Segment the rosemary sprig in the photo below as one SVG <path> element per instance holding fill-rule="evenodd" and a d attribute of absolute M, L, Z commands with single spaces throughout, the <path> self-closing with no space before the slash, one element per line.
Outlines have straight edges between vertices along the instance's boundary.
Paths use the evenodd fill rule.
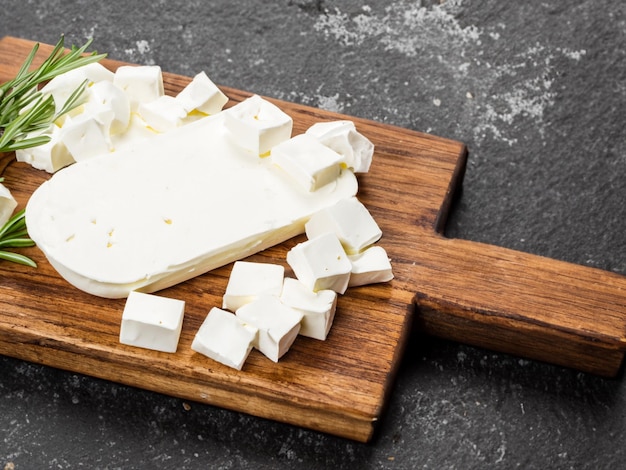
<path fill-rule="evenodd" d="M 5 248 L 16 248 L 34 246 L 35 244 L 28 236 L 25 218 L 25 210 L 23 209 L 13 215 L 0 229 L 0 259 L 10 261 L 32 267 L 37 267 L 36 263 L 28 257 L 11 251 L 6 251 Z"/>
<path fill-rule="evenodd" d="M 86 82 L 77 88 L 60 110 L 56 112 L 53 96 L 44 96 L 39 90 L 39 86 L 57 76 L 79 67 L 101 60 L 107 54 L 84 53 L 93 40 L 89 39 L 81 48 L 72 46 L 68 53 L 64 53 L 64 35 L 60 39 L 47 59 L 37 68 L 30 70 L 34 59 L 39 48 L 39 44 L 35 44 L 24 62 L 15 78 L 0 85 L 0 152 L 7 152 L 42 145 L 49 141 L 50 137 L 44 135 L 32 136 L 32 133 L 46 129 L 61 115 L 74 108 L 86 86 Z"/>

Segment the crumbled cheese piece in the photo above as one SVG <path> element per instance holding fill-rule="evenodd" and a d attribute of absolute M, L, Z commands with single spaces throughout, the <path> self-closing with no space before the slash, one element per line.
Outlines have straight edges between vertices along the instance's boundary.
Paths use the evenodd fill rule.
<path fill-rule="evenodd" d="M 359 286 L 369 284 L 389 281 L 394 278 L 390 261 L 384 248 L 380 246 L 373 246 L 360 253 L 349 257 L 352 264 L 352 269 L 349 283 L 349 287 Z"/>
<path fill-rule="evenodd" d="M 113 83 L 124 91 L 127 95 L 130 101 L 131 111 L 136 111 L 140 103 L 144 103 L 152 101 L 164 95 L 164 88 L 161 68 L 155 65 L 133 66 L 120 66 L 116 71 L 113 78 Z"/>
<path fill-rule="evenodd" d="M 199 72 L 192 80 L 176 97 L 187 113 L 198 111 L 210 115 L 220 112 L 228 101 L 228 97 L 212 82 L 205 72 Z"/>
<path fill-rule="evenodd" d="M 320 340 L 325 340 L 329 332 L 333 322 L 335 314 L 337 302 L 337 293 L 331 290 L 322 290 L 315 292 L 309 289 L 297 279 L 289 278 L 285 278 L 280 300 L 284 304 L 299 311 L 303 314 L 300 331 L 300 335 Z"/>
<path fill-rule="evenodd" d="M 292 118 L 275 105 L 257 95 L 254 95 L 225 111 L 225 126 L 230 137 L 233 142 L 244 149 L 250 151 L 255 155 L 265 155 L 275 146 L 291 137 L 293 122 Z"/>
<path fill-rule="evenodd" d="M 159 132 L 165 132 L 182 125 L 187 113 L 180 102 L 173 97 L 168 95 L 164 95 L 154 100 L 139 104 L 137 112 L 149 126 Z"/>
<path fill-rule="evenodd" d="M 382 235 L 381 230 L 368 210 L 355 196 L 337 202 L 334 206 L 324 209 L 313 215 L 305 225 L 306 235 L 310 239 L 327 232 L 334 233 L 339 239 L 347 254 L 356 254 L 380 239 Z"/>
<path fill-rule="evenodd" d="M 120 334 L 120 342 L 123 344 L 172 353 L 176 352 L 182 327 L 185 301 L 132 291 L 128 296 L 123 313 Z"/>
<path fill-rule="evenodd" d="M 93 84 L 88 90 L 87 102 L 85 106 L 84 112 L 89 115 L 100 116 L 101 124 L 104 128 L 107 134 L 116 135 L 126 131 L 130 123 L 130 102 L 125 92 L 111 82 L 107 81 L 102 81 Z"/>
<path fill-rule="evenodd" d="M 322 290 L 329 289 L 341 294 L 347 289 L 352 265 L 339 240 L 334 233 L 325 233 L 314 238 L 298 244 L 287 252 L 287 261 L 293 270 L 297 278 L 308 288 L 316 292 Z"/>
<path fill-rule="evenodd" d="M 277 362 L 290 348 L 298 334 L 302 317 L 301 313 L 285 305 L 275 296 L 261 296 L 252 302 L 245 304 L 237 310 L 236 315 L 241 320 L 258 328 L 258 334 L 253 346 L 271 360 Z"/>
<path fill-rule="evenodd" d="M 258 333 L 257 328 L 248 324 L 236 317 L 233 313 L 214 307 L 210 311 L 194 338 L 191 349 L 231 368 L 241 370 L 252 348 Z"/>
<path fill-rule="evenodd" d="M 332 121 L 316 123 L 307 130 L 306 134 L 316 137 L 322 143 L 338 153 L 343 157 L 343 163 L 357 173 L 363 173 L 368 172 L 372 161 L 374 150 L 374 146 L 372 142 L 357 131 L 353 121 Z"/>
<path fill-rule="evenodd" d="M 325 146 L 316 139 L 306 134 L 300 134 L 279 144 L 272 148 L 272 160 L 298 182 L 306 191 L 314 191 L 337 179 L 341 171 L 341 155 Z"/>
<path fill-rule="evenodd" d="M 27 163 L 37 169 L 44 170 L 49 173 L 53 173 L 75 162 L 72 156 L 61 139 L 61 129 L 54 124 L 44 133 L 50 137 L 49 143 L 29 148 L 16 150 L 16 157 L 17 161 Z"/>
<path fill-rule="evenodd" d="M 7 188 L 0 182 L 0 228 L 9 220 L 17 206 L 17 203 L 8 188 Z"/>
<path fill-rule="evenodd" d="M 74 118 L 68 119 L 61 129 L 60 137 L 73 159 L 77 162 L 83 161 L 99 155 L 111 152 L 111 142 L 109 134 L 107 134 L 98 116 L 92 116 L 85 114 L 80 114 Z"/>
<path fill-rule="evenodd" d="M 222 308 L 227 309 L 234 312 L 243 305 L 252 301 L 262 295 L 280 295 L 282 288 L 284 276 L 284 267 L 276 264 L 239 261 L 234 263 L 223 299 L 223 303 Z"/>

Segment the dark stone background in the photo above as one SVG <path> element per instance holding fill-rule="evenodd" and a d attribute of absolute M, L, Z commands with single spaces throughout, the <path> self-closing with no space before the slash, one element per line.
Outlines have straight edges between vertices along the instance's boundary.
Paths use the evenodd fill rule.
<path fill-rule="evenodd" d="M 626 274 L 625 144 L 626 66 L 626 3 L 600 0 L 504 2 L 494 0 L 414 1 L 186 1 L 53 1 L 3 0 L 0 33 L 54 44 L 62 32 L 70 43 L 80 44 L 93 35 L 94 48 L 118 60 L 160 65 L 164 70 L 190 76 L 203 70 L 218 84 L 427 132 L 465 142 L 471 150 L 463 193 L 449 221 L 447 235 L 476 240 Z M 196 403 L 187 411 L 180 400 L 7 358 L 0 358 L 0 467 L 13 463 L 17 469 L 69 468 L 311 468 L 538 469 L 625 468 L 626 388 L 623 378 L 608 380 L 561 368 L 416 335 L 407 351 L 390 404 L 376 439 L 369 446 Z"/>

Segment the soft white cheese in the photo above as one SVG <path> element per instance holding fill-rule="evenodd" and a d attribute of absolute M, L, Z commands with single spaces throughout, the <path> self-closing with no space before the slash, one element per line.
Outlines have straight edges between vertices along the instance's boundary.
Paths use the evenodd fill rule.
<path fill-rule="evenodd" d="M 352 266 L 351 274 L 349 283 L 349 287 L 352 287 L 376 283 L 389 281 L 394 278 L 390 261 L 384 248 L 380 246 L 372 246 L 361 253 L 349 256 Z"/>
<path fill-rule="evenodd" d="M 17 206 L 17 202 L 12 195 L 9 189 L 0 182 L 0 228 L 9 220 Z"/>
<path fill-rule="evenodd" d="M 234 263 L 223 299 L 222 308 L 227 309 L 234 312 L 243 305 L 250 302 L 263 295 L 272 295 L 279 296 L 282 290 L 284 275 L 284 267 L 280 265 L 268 263 L 262 263 L 238 261 Z"/>
<path fill-rule="evenodd" d="M 283 111 L 279 107 L 257 95 L 253 96 L 224 111 L 227 133 L 235 144 L 255 155 L 266 155 L 271 148 L 291 137 L 293 122 L 292 118 Z"/>
<path fill-rule="evenodd" d="M 382 235 L 382 231 L 368 210 L 355 196 L 340 201 L 332 207 L 323 209 L 312 216 L 305 226 L 307 237 L 311 239 L 328 232 L 334 233 L 339 238 L 347 254 L 356 254 L 380 239 Z"/>
<path fill-rule="evenodd" d="M 120 342 L 123 344 L 160 351 L 172 353 L 176 352 L 182 328 L 185 304 L 182 300 L 175 299 L 137 292 L 131 292 L 127 299 L 122 317 L 120 332 Z"/>
<path fill-rule="evenodd" d="M 187 116 L 187 113 L 179 101 L 175 98 L 168 95 L 164 95 L 154 100 L 139 104 L 137 112 L 149 126 L 159 132 L 166 132 L 182 125 L 184 120 Z"/>
<path fill-rule="evenodd" d="M 26 218 L 30 235 L 60 274 L 79 289 L 105 297 L 125 297 L 132 290 L 151 292 L 173 285 L 275 245 L 302 233 L 306 221 L 315 213 L 357 193 L 357 180 L 351 171 L 343 171 L 337 180 L 314 192 L 304 191 L 267 158 L 250 158 L 249 154 L 225 137 L 222 112 L 150 138 L 127 143 L 118 151 L 79 162 L 56 173 L 33 193 L 26 207 Z"/>
<path fill-rule="evenodd" d="M 103 127 L 106 134 L 114 135 L 123 133 L 127 130 L 130 123 L 130 101 L 125 92 L 111 82 L 107 81 L 102 81 L 93 84 L 88 90 L 87 100 L 84 110 L 86 114 L 100 117 L 100 123 Z"/>
<path fill-rule="evenodd" d="M 164 86 L 162 76 L 162 72 L 160 66 L 155 65 L 129 66 L 120 66 L 116 71 L 113 78 L 113 83 L 124 91 L 127 95 L 130 101 L 131 111 L 136 111 L 140 103 L 144 103 L 152 101 L 164 95 Z"/>
<path fill-rule="evenodd" d="M 257 328 L 242 321 L 232 313 L 213 307 L 209 313 L 195 336 L 191 346 L 193 350 L 231 368 L 241 370 L 252 348 L 257 335 Z"/>
<path fill-rule="evenodd" d="M 44 170 L 49 173 L 53 173 L 71 164 L 75 161 L 65 145 L 61 139 L 61 129 L 53 123 L 44 134 L 49 136 L 51 140 L 47 143 L 39 146 L 23 149 L 16 150 L 16 160 L 20 162 L 24 162 L 39 170 Z"/>
<path fill-rule="evenodd" d="M 236 311 L 236 316 L 245 322 L 258 328 L 258 334 L 253 346 L 271 360 L 277 362 L 289 349 L 295 340 L 300 329 L 300 324 L 303 314 L 285 305 L 275 296 L 262 296 L 243 306 Z"/>
<path fill-rule="evenodd" d="M 372 161 L 374 150 L 374 146 L 372 142 L 356 130 L 355 124 L 351 121 L 336 121 L 315 123 L 305 133 L 315 137 L 322 143 L 338 153 L 343 157 L 343 163 L 357 173 L 363 173 L 368 172 Z"/>
<path fill-rule="evenodd" d="M 287 254 L 287 262 L 291 267 L 299 281 L 309 289 L 316 292 L 322 290 L 329 289 L 341 294 L 345 293 L 348 286 L 352 265 L 339 240 L 334 233 L 327 232 L 317 237 L 298 244 L 289 250 Z"/>
<path fill-rule="evenodd" d="M 309 191 L 314 191 L 335 180 L 340 172 L 341 155 L 323 145 L 313 137 L 306 134 L 301 134 L 279 144 L 272 148 L 271 155 L 274 162 L 296 180 L 302 187 Z"/>
<path fill-rule="evenodd" d="M 205 72 L 199 72 L 192 80 L 176 97 L 188 114 L 194 111 L 198 111 L 205 114 L 212 115 L 220 112 L 228 101 L 228 97 L 212 82 Z"/>
<path fill-rule="evenodd" d="M 77 162 L 84 161 L 92 158 L 98 155 L 111 153 L 112 148 L 110 136 L 106 131 L 99 116 L 88 115 L 83 113 L 73 118 L 66 119 L 65 123 L 61 129 L 59 138 L 63 143 L 72 157 Z"/>
<path fill-rule="evenodd" d="M 303 314 L 299 334 L 303 336 L 309 337 L 320 340 L 325 340 L 329 332 L 333 322 L 335 314 L 337 302 L 337 293 L 331 290 L 322 290 L 315 292 L 306 287 L 303 283 L 296 279 L 290 278 L 285 278 L 283 287 L 280 299 L 283 304 L 295 309 Z"/>

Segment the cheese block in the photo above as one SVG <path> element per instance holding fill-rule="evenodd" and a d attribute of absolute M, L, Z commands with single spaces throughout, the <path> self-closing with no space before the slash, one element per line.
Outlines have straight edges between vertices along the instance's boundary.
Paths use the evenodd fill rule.
<path fill-rule="evenodd" d="M 34 192 L 26 206 L 26 219 L 31 237 L 57 271 L 71 284 L 91 294 L 111 298 L 124 298 L 132 291 L 152 292 L 168 287 L 282 242 L 304 232 L 304 225 L 311 215 L 357 193 L 357 181 L 353 172 L 344 169 L 336 180 L 312 192 L 307 191 L 274 164 L 271 157 L 259 158 L 227 138 L 221 112 L 148 139 L 130 142 L 118 151 L 93 157 L 60 170 Z"/>

